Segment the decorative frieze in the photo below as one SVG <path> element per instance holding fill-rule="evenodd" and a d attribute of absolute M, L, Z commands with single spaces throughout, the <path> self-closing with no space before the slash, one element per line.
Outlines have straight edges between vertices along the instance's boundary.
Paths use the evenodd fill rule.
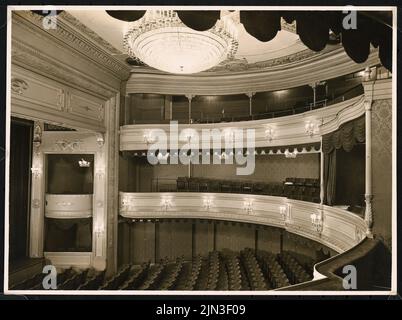
<path fill-rule="evenodd" d="M 76 140 L 70 141 L 65 139 L 63 140 L 58 140 L 55 142 L 56 146 L 61 150 L 59 151 L 68 152 L 73 152 L 80 151 L 81 149 L 81 144 L 84 142 L 81 140 Z"/>

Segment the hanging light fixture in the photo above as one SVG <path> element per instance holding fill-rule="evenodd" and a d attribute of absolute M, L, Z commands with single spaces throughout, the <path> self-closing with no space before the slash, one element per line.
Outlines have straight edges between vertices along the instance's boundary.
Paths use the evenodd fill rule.
<path fill-rule="evenodd" d="M 171 10 L 148 10 L 140 20 L 131 23 L 130 27 L 124 38 L 124 46 L 129 56 L 152 67 L 166 72 L 178 74 L 188 74 L 197 73 L 211 68 L 217 65 L 221 62 L 234 56 L 238 48 L 237 35 L 237 27 L 231 18 L 224 17 L 217 21 L 215 25 L 210 29 L 206 31 L 196 31 L 186 26 L 180 19 L 175 11 Z"/>

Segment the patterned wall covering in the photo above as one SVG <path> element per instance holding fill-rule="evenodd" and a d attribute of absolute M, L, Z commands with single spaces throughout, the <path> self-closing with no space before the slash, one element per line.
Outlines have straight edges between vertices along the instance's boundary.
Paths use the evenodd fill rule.
<path fill-rule="evenodd" d="M 256 157 L 255 171 L 252 175 L 244 176 L 240 176 L 236 174 L 237 164 L 205 165 L 192 165 L 192 176 L 208 178 L 234 180 L 248 180 L 264 182 L 282 182 L 288 177 L 311 178 L 319 179 L 320 169 L 320 153 L 313 154 L 300 154 L 294 159 L 286 158 L 282 155 L 268 155 Z M 179 164 L 177 165 L 152 165 L 148 163 L 145 157 L 140 160 L 136 159 L 130 159 L 122 164 L 120 176 L 122 180 L 120 183 L 120 190 L 130 192 L 150 192 L 152 184 L 156 179 L 163 180 L 165 179 L 172 180 L 174 186 L 177 177 L 188 176 L 188 166 Z"/>
<path fill-rule="evenodd" d="M 387 246 L 391 247 L 392 200 L 392 102 L 390 98 L 385 100 L 375 100 L 372 106 L 372 164 L 373 186 L 373 205 L 374 221 L 373 230 L 376 235 L 384 239 Z"/>
<path fill-rule="evenodd" d="M 240 179 L 269 182 L 282 182 L 288 177 L 313 178 L 319 178 L 320 164 L 319 153 L 314 154 L 303 154 L 299 155 L 294 159 L 285 158 L 283 155 L 276 155 L 260 156 L 256 157 L 255 173 L 249 176 L 236 176 L 236 169 L 237 165 L 198 165 L 194 166 L 193 175 L 196 177 L 202 177 L 228 179 Z"/>

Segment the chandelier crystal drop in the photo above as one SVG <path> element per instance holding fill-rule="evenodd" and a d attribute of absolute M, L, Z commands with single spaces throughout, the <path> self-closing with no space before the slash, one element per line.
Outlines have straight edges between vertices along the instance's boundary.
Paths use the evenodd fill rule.
<path fill-rule="evenodd" d="M 125 34 L 123 44 L 129 56 L 149 66 L 166 72 L 178 74 L 189 74 L 196 73 L 207 70 L 217 65 L 227 59 L 233 58 L 238 48 L 237 33 L 237 27 L 232 19 L 226 16 L 220 19 L 211 29 L 202 32 L 194 30 L 186 26 L 179 18 L 176 12 L 172 10 L 148 10 L 141 19 L 130 24 L 129 31 Z"/>

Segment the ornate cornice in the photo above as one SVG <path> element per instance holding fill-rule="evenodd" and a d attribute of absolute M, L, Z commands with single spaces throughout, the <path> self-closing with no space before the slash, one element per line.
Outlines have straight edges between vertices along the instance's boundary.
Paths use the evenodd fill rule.
<path fill-rule="evenodd" d="M 307 58 L 301 55 L 310 53 L 301 53 L 294 61 L 283 64 L 277 64 L 269 61 L 263 69 L 247 69 L 235 72 L 205 72 L 194 75 L 175 75 L 163 73 L 158 71 L 141 68 L 137 68 L 132 72 L 127 84 L 127 93 L 149 93 L 183 95 L 187 94 L 204 95 L 217 95 L 238 94 L 248 92 L 252 88 L 256 92 L 281 90 L 300 86 L 341 76 L 362 70 L 366 66 L 374 66 L 380 63 L 377 52 L 373 51 L 364 64 L 357 64 L 347 56 L 343 48 L 338 48 L 331 51 L 314 54 Z M 276 65 L 267 66 L 271 63 Z"/>
<path fill-rule="evenodd" d="M 330 52 L 339 48 L 339 46 L 332 46 L 318 53 L 308 49 L 297 52 L 292 54 L 253 63 L 249 63 L 244 59 L 238 59 L 226 60 L 217 66 L 206 71 L 207 72 L 223 72 L 228 71 L 233 72 L 252 71 L 256 71 L 277 66 L 280 66 L 301 61 Z"/>
<path fill-rule="evenodd" d="M 101 37 L 96 33 L 92 30 L 83 24 L 76 18 L 72 15 L 65 11 L 63 11 L 59 16 L 63 20 L 67 22 L 71 25 L 75 27 L 77 29 L 83 34 L 89 38 L 100 46 L 106 50 L 111 54 L 122 54 L 122 52 L 116 48 L 107 41 Z"/>
<path fill-rule="evenodd" d="M 19 11 L 18 13 L 14 12 L 13 17 L 13 22 L 21 25 L 25 25 L 30 29 L 34 29 L 33 25 L 37 27 L 36 32 L 39 35 L 46 38 L 50 42 L 69 50 L 74 50 L 84 56 L 99 69 L 101 69 L 123 81 L 128 78 L 130 68 L 123 62 L 112 56 L 112 54 L 117 54 L 117 49 L 113 49 L 113 47 L 91 30 L 80 23 L 77 19 L 66 13 L 58 16 L 57 28 L 48 30 L 44 29 L 42 25 L 43 17 L 29 11 Z"/>
<path fill-rule="evenodd" d="M 287 23 L 283 17 L 281 17 L 281 30 L 285 30 L 296 34 L 296 20 L 295 20 L 291 23 Z"/>

